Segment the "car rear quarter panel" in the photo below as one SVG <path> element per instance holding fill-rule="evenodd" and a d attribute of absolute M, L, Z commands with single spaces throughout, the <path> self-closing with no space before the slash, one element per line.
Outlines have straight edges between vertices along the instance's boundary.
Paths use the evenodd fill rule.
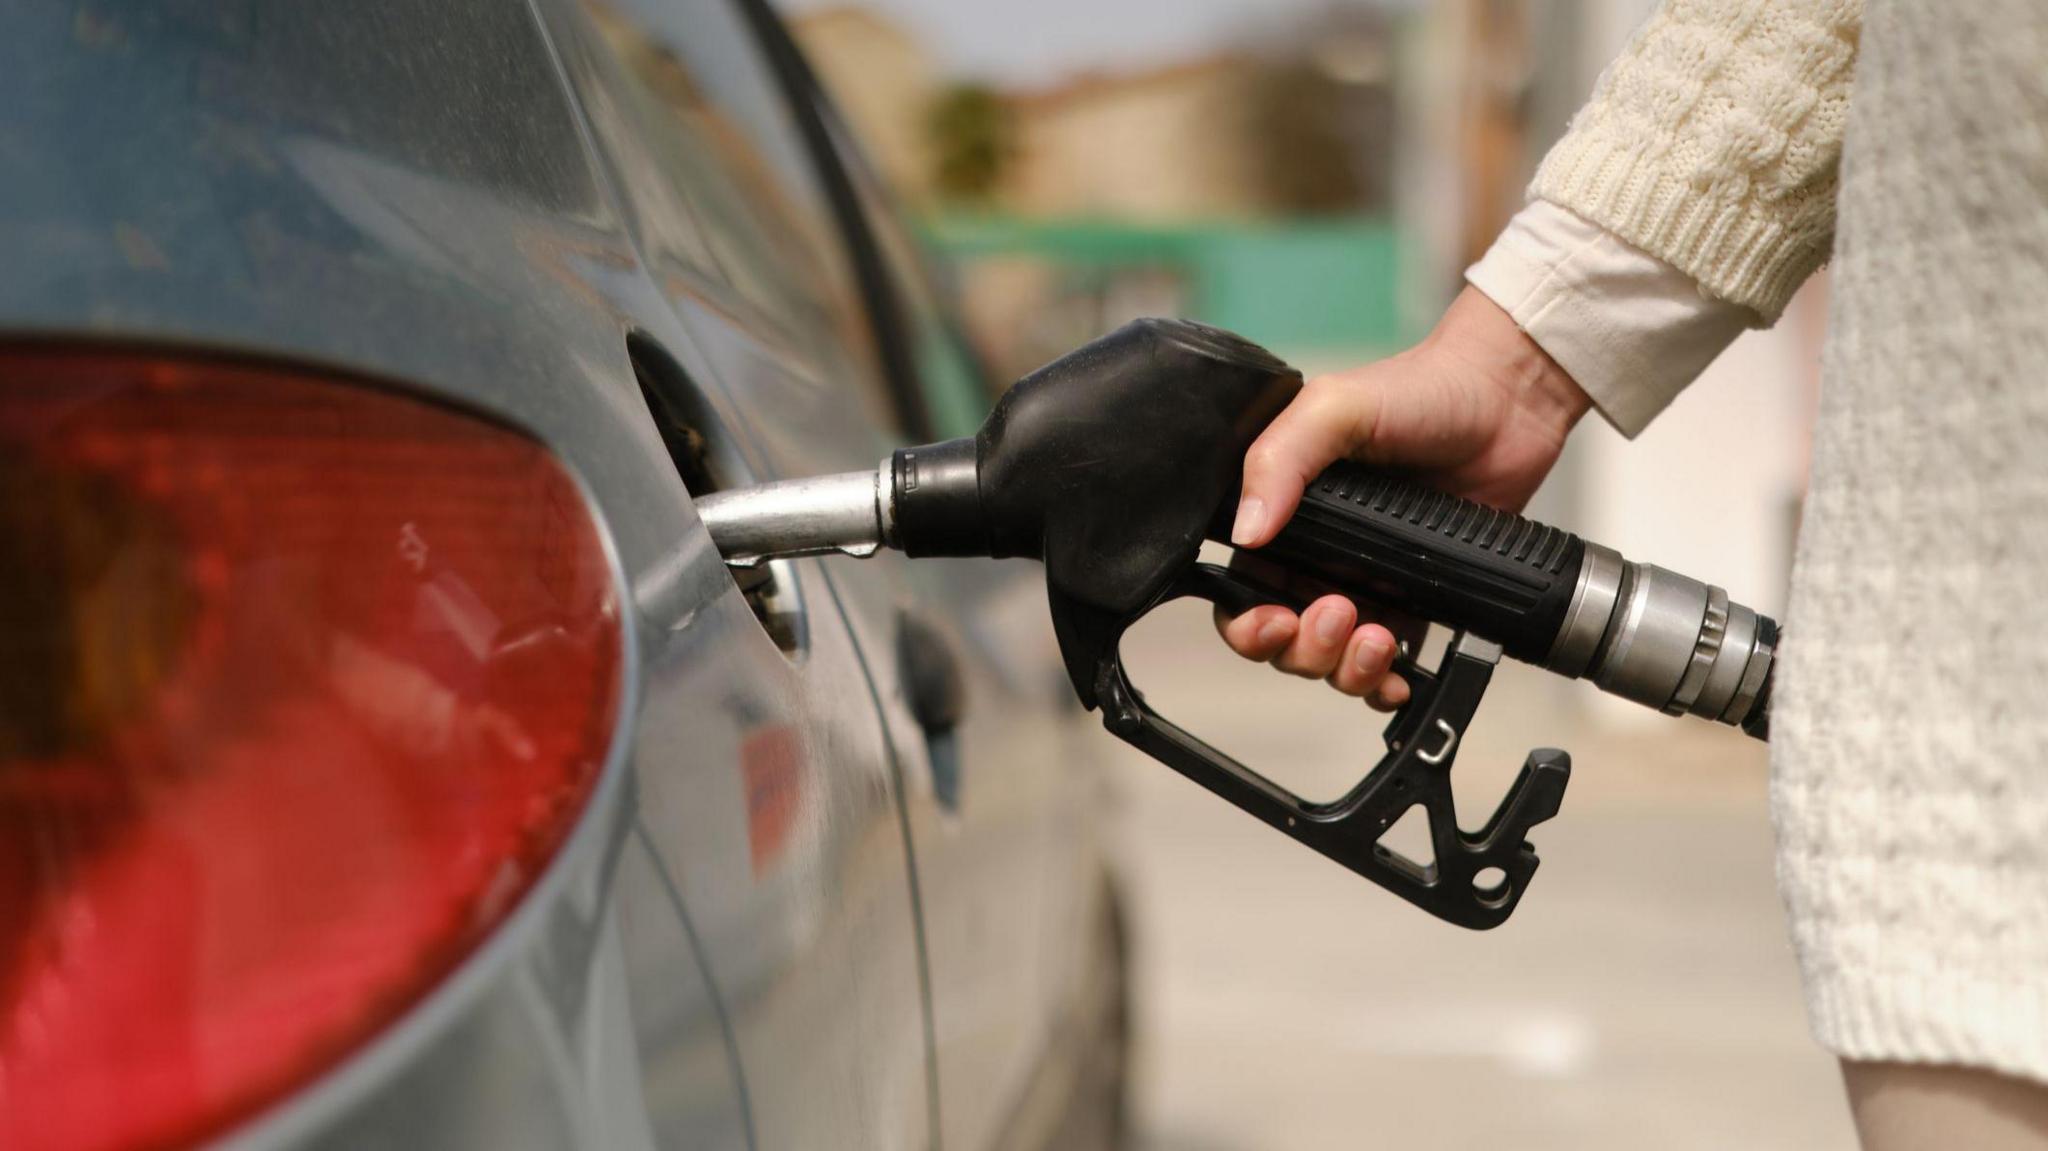
<path fill-rule="evenodd" d="M 232 352 L 368 374 L 496 414 L 550 444 L 577 474 L 606 522 L 622 573 L 639 711 L 576 838 L 504 931 L 394 1030 L 237 1133 L 247 1146 L 619 1147 L 756 1143 L 745 1092 L 771 1076 L 794 1075 L 823 1140 L 759 1140 L 760 1145 L 919 1146 L 928 1137 L 927 1074 L 897 784 L 871 703 L 847 690 L 860 661 L 813 564 L 797 577 L 813 612 L 808 670 L 785 659 L 760 632 L 702 531 L 644 408 L 625 346 L 628 331 L 660 343 L 715 395 L 718 375 L 637 258 L 540 19 L 526 6 L 483 0 L 262 0 L 168 4 L 89 2 L 10 6 L 0 52 L 0 335 L 106 340 Z M 764 860 L 741 761 L 768 740 L 801 810 Z"/>

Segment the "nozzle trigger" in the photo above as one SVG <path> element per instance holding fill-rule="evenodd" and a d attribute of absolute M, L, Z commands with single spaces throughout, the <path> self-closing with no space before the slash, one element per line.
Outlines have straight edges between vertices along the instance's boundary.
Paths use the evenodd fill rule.
<path fill-rule="evenodd" d="M 1396 667 L 1411 685 L 1411 701 L 1395 714 L 1382 735 L 1387 750 L 1348 793 L 1330 803 L 1309 802 L 1157 714 L 1128 677 L 1119 647 L 1124 633 L 1158 606 L 1186 596 L 1203 599 L 1234 613 L 1269 602 L 1300 610 L 1303 598 L 1214 564 L 1194 564 L 1148 606 L 1121 617 L 1052 591 L 1053 618 L 1068 669 L 1086 705 L 1101 709 L 1107 730 L 1277 830 L 1447 922 L 1474 929 L 1494 928 L 1512 914 L 1540 862 L 1525 833 L 1556 814 L 1571 772 L 1569 755 L 1553 748 L 1532 751 L 1505 797 L 1482 827 L 1471 833 L 1460 828 L 1449 779 L 1466 732 L 1502 652 L 1498 646 L 1459 632 L 1433 671 L 1404 656 Z M 1380 843 L 1388 831 L 1414 806 L 1425 810 L 1435 860 L 1423 865 Z"/>

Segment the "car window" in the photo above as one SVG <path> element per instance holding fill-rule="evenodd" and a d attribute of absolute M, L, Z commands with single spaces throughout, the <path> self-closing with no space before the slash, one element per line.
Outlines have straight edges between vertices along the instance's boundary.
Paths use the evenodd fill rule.
<path fill-rule="evenodd" d="M 887 389 L 872 325 L 862 303 L 846 242 L 777 76 L 732 0 L 584 0 L 584 8 L 658 114 L 666 117 L 685 151 L 703 154 L 697 163 L 670 158 L 662 167 L 700 221 L 706 240 L 728 282 L 832 379 L 852 379 L 876 424 L 901 434 L 901 421 Z"/>
<path fill-rule="evenodd" d="M 994 400 L 984 368 L 967 344 L 950 303 L 952 286 L 936 275 L 927 253 L 896 207 L 893 198 L 859 152 L 842 120 L 828 108 L 824 118 L 895 292 L 909 351 L 935 432 L 944 437 L 971 435 L 978 429 Z"/>

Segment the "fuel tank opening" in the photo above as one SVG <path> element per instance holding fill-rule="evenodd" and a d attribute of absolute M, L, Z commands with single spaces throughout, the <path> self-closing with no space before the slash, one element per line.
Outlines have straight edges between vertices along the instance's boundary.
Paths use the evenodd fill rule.
<path fill-rule="evenodd" d="M 682 369 L 656 341 L 638 332 L 628 334 L 627 347 L 640 392 L 678 474 L 693 500 L 701 500 L 715 493 L 756 482 L 731 445 L 731 439 Z M 777 560 L 745 568 L 727 568 L 755 618 L 780 651 L 794 658 L 807 643 L 806 617 L 793 572 L 786 561 Z"/>

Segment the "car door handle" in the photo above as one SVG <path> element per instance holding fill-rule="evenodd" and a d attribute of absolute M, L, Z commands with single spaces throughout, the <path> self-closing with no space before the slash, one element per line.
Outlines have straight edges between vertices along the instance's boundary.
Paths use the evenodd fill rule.
<path fill-rule="evenodd" d="M 899 612 L 897 643 L 899 673 L 909 711 L 925 735 L 934 788 L 938 801 L 950 809 L 958 808 L 961 777 L 956 732 L 967 706 L 966 678 L 954 641 L 936 623 L 911 608 Z"/>
<path fill-rule="evenodd" d="M 898 635 L 898 661 L 909 708 L 927 735 L 951 732 L 958 726 L 966 707 L 965 678 L 953 640 L 933 622 L 912 608 L 900 612 Z"/>

